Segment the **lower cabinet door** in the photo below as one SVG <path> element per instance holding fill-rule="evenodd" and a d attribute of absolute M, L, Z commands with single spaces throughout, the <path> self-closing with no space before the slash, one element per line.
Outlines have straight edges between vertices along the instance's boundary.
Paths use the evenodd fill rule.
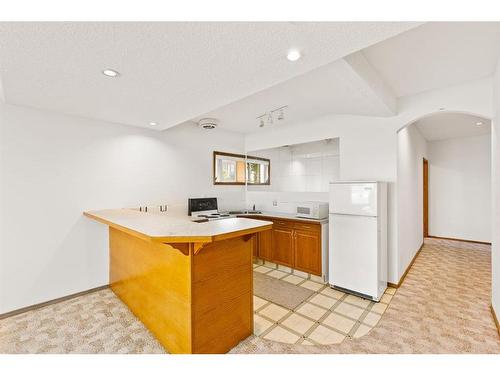
<path fill-rule="evenodd" d="M 314 231 L 295 230 L 294 257 L 294 268 L 306 272 L 321 276 L 322 271 L 321 266 L 321 237 L 320 232 Z"/>
<path fill-rule="evenodd" d="M 257 253 L 258 251 L 258 257 L 269 261 L 273 261 L 273 240 L 272 242 L 273 230 L 266 230 L 258 233 L 258 239 L 257 244 L 258 248 Z"/>
<path fill-rule="evenodd" d="M 275 262 L 286 266 L 293 267 L 293 229 L 276 227 L 272 229 L 273 235 L 273 258 Z"/>
<path fill-rule="evenodd" d="M 254 235 L 253 242 L 253 257 L 258 257 L 259 255 L 259 233 L 257 233 Z"/>

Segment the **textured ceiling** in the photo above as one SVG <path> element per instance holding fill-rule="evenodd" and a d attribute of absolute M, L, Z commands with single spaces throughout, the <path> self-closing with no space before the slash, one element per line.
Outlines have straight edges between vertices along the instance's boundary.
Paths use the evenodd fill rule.
<path fill-rule="evenodd" d="M 230 104 L 212 111 L 204 115 L 221 119 L 221 127 L 246 133 L 260 131 L 257 116 L 271 109 L 284 105 L 289 105 L 285 121 L 275 122 L 272 126 L 284 126 L 290 123 L 327 114 L 345 114 L 375 116 L 390 116 L 395 114 L 396 110 L 388 111 L 387 102 L 400 97 L 454 85 L 492 75 L 500 53 L 500 23 L 449 22 L 424 24 L 321 67 Z M 464 134 L 483 131 L 479 129 L 464 129 Z M 443 128 L 439 128 L 442 133 L 449 134 Z M 373 88 L 384 86 L 380 91 Z"/>
<path fill-rule="evenodd" d="M 441 114 L 437 114 L 421 119 L 415 123 L 424 137 L 429 141 L 443 140 L 453 138 L 476 136 L 491 133 L 491 121 L 480 117 L 467 114 L 457 113 L 443 113 Z M 479 126 L 475 124 L 482 121 L 483 125 Z"/>
<path fill-rule="evenodd" d="M 441 88 L 489 76 L 493 73 L 500 54 L 500 22 L 431 22 L 423 25 L 367 48 L 362 51 L 364 55 L 398 97 L 410 95 L 434 89 Z"/>
<path fill-rule="evenodd" d="M 0 23 L 0 74 L 5 101 L 11 104 L 27 106 L 136 126 L 147 126 L 150 121 L 158 122 L 157 130 L 168 128 L 339 59 L 351 53 L 415 27 L 418 23 L 376 22 L 284 23 L 184 23 L 180 22 L 120 23 Z M 300 48 L 305 56 L 296 63 L 289 63 L 285 57 L 289 48 Z M 117 69 L 122 75 L 114 79 L 103 76 L 100 71 L 106 68 Z"/>
<path fill-rule="evenodd" d="M 394 115 L 380 99 L 367 83 L 351 65 L 344 60 L 344 58 L 300 76 L 291 79 L 238 101 L 197 117 L 193 121 L 206 117 L 217 118 L 224 129 L 245 133 L 260 131 L 258 116 L 282 106 L 289 106 L 285 111 L 285 119 L 277 122 L 276 115 L 272 124 L 266 124 L 263 130 L 270 126 L 276 127 L 285 126 L 291 123 L 331 113 L 373 116 L 387 116 Z"/>

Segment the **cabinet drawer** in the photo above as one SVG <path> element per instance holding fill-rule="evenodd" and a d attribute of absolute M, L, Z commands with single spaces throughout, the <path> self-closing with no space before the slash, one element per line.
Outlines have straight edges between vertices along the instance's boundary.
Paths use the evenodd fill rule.
<path fill-rule="evenodd" d="M 298 230 L 318 231 L 322 230 L 321 229 L 321 225 L 316 223 L 310 223 L 312 224 L 306 223 L 301 223 L 297 222 L 295 223 L 294 224 L 294 228 Z"/>
<path fill-rule="evenodd" d="M 276 226 L 284 227 L 288 227 L 293 228 L 293 223 L 289 221 L 285 220 L 277 219 L 273 219 L 273 224 Z"/>

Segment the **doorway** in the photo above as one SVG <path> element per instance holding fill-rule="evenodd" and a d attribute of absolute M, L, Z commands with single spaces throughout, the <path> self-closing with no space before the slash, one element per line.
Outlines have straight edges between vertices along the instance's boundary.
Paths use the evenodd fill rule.
<path fill-rule="evenodd" d="M 423 158 L 423 237 L 425 238 L 429 236 L 429 229 L 428 231 L 429 223 L 428 217 L 429 213 L 428 207 L 429 207 L 428 197 L 429 175 L 429 167 L 427 159 Z"/>

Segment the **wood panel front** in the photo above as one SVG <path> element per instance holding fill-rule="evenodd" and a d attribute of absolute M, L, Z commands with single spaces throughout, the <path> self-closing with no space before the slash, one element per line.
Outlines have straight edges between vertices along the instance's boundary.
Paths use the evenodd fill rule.
<path fill-rule="evenodd" d="M 259 258 L 266 260 L 272 261 L 274 259 L 273 250 L 273 230 L 268 230 L 259 233 L 258 238 L 258 254 Z"/>
<path fill-rule="evenodd" d="M 204 246 L 200 252 L 193 257 L 192 267 L 193 277 L 192 295 L 193 333 L 193 353 L 225 353 L 244 339 L 253 333 L 253 268 L 252 255 L 254 236 L 249 237 L 239 237 L 228 240 L 215 242 Z"/>
<path fill-rule="evenodd" d="M 110 249 L 110 284 L 113 291 L 144 324 L 170 353 L 191 353 L 191 257 L 187 255 L 169 245 L 147 241 L 110 227 L 109 231 Z"/>
<path fill-rule="evenodd" d="M 294 257 L 294 268 L 306 272 L 321 276 L 322 271 L 321 258 L 321 238 L 317 231 L 303 230 L 296 229 L 295 232 Z"/>
<path fill-rule="evenodd" d="M 289 227 L 275 226 L 272 231 L 272 237 L 273 261 L 286 266 L 293 267 L 293 247 L 294 243 L 293 238 L 293 229 Z"/>
<path fill-rule="evenodd" d="M 163 244 L 145 240 L 131 235 L 114 228 L 110 228 L 110 283 L 113 291 L 147 327 L 170 353 L 225 353 L 244 339 L 253 333 L 253 274 L 252 251 L 256 235 L 247 235 L 202 245 L 190 244 Z"/>
<path fill-rule="evenodd" d="M 259 255 L 259 233 L 256 233 L 254 238 L 253 243 L 252 249 L 253 257 L 258 257 Z"/>
<path fill-rule="evenodd" d="M 321 225 L 316 223 L 310 223 L 312 224 L 306 223 L 300 223 L 298 222 L 293 224 L 294 229 L 307 231 L 320 232 L 321 230 Z"/>
<path fill-rule="evenodd" d="M 259 233 L 259 238 L 254 249 L 254 256 L 273 262 L 291 267 L 295 269 L 320 276 L 322 275 L 322 263 L 321 224 L 309 221 L 297 219 L 290 219 L 274 218 L 265 216 L 260 218 L 264 220 L 273 220 L 273 230 Z"/>

